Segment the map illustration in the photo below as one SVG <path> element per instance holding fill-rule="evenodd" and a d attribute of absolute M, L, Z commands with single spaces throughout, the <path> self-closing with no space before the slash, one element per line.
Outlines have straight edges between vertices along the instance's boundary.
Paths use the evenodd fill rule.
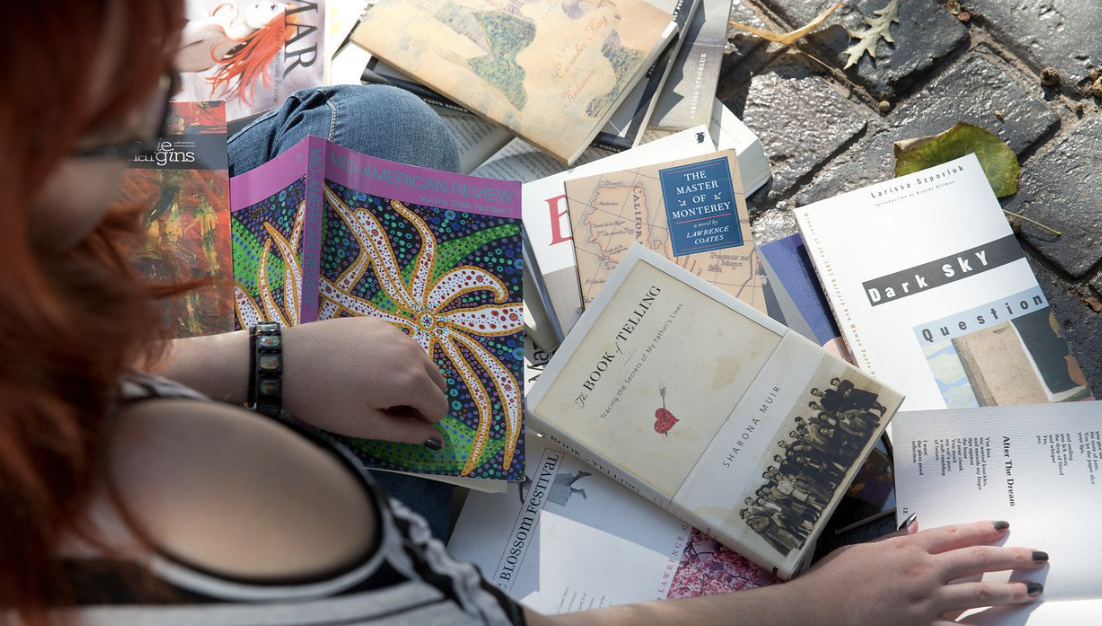
<path fill-rule="evenodd" d="M 662 254 L 687 270 L 759 310 L 765 312 L 762 271 L 754 247 L 745 204 L 745 196 L 738 174 L 734 151 L 724 151 L 700 157 L 569 180 L 565 184 L 583 301 L 588 306 L 632 243 L 637 242 Z M 734 187 L 742 245 L 674 256 L 659 171 L 701 161 L 713 160 L 718 156 L 728 156 L 730 178 Z M 717 219 L 715 226 L 700 226 L 687 234 L 690 238 L 703 240 L 715 238 L 714 231 L 724 228 Z"/>

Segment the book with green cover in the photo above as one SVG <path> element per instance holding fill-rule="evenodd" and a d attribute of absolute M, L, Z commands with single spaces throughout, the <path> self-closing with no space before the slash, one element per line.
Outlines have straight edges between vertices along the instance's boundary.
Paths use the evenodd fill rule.
<path fill-rule="evenodd" d="M 558 0 L 539 0 L 522 4 L 487 0 L 382 0 L 370 9 L 353 35 L 353 41 L 397 69 L 467 109 L 501 125 L 564 162 L 572 163 L 586 148 L 678 30 L 668 13 L 643 0 L 600 0 L 594 3 L 564 3 Z"/>

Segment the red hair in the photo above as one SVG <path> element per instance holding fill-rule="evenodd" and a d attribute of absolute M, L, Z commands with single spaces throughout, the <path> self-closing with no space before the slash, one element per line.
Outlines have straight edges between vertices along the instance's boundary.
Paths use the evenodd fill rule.
<path fill-rule="evenodd" d="M 221 90 L 220 97 L 227 100 L 238 98 L 246 105 L 251 105 L 250 101 L 255 85 L 255 81 L 259 78 L 266 88 L 272 89 L 273 85 L 269 71 L 271 63 L 287 41 L 295 34 L 299 19 L 297 14 L 290 14 L 286 10 L 293 7 L 285 5 L 285 11 L 271 19 L 267 24 L 243 39 L 230 39 L 239 43 L 224 55 L 219 58 L 212 49 L 212 59 L 219 67 L 213 75 L 207 78 L 212 87 L 212 95 Z M 224 4 L 218 6 L 211 15 L 230 5 Z"/>
<path fill-rule="evenodd" d="M 4 38 L 11 58 L 0 81 L 0 302 L 0 515 L 0 606 L 14 608 L 25 624 L 47 624 L 47 608 L 67 602 L 70 592 L 57 555 L 62 538 L 74 534 L 93 540 L 85 516 L 92 488 L 102 480 L 103 437 L 109 408 L 119 377 L 141 359 L 158 332 L 158 320 L 150 305 L 158 290 L 148 287 L 134 274 L 120 237 L 141 231 L 134 211 L 112 210 L 91 235 L 69 252 L 49 254 L 35 248 L 29 234 L 31 204 L 86 131 L 143 103 L 171 61 L 177 31 L 184 25 L 182 0 L 54 0 L 48 3 L 17 2 L 5 7 L 5 21 L 11 28 Z M 106 26 L 111 18 L 125 21 L 117 40 L 123 55 L 108 77 L 95 76 L 95 63 L 103 57 Z M 106 100 L 92 109 L 93 80 L 106 81 Z"/>

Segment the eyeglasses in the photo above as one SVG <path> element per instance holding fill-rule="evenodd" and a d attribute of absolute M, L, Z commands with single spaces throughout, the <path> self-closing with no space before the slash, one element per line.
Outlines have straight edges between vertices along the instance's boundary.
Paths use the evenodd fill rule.
<path fill-rule="evenodd" d="M 164 136 L 171 107 L 171 99 L 179 89 L 179 75 L 174 69 L 161 75 L 155 95 L 150 97 L 150 106 L 146 107 L 145 117 L 140 122 L 138 126 L 144 134 L 130 141 L 75 149 L 70 155 L 76 158 L 99 158 L 132 160 L 141 156 L 149 156 L 156 153 L 159 140 Z M 151 105 L 155 102 L 160 102 L 159 108 Z"/>

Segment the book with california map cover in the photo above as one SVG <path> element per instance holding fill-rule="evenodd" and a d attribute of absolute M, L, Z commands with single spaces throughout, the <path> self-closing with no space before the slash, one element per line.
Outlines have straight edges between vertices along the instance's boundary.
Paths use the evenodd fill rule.
<path fill-rule="evenodd" d="M 806 566 L 820 533 L 902 400 L 902 395 L 792 330 L 654 252 L 634 243 L 526 395 L 527 425 L 603 473 L 785 580 Z"/>
<path fill-rule="evenodd" d="M 669 13 L 641 0 L 583 2 L 556 0 L 381 0 L 366 13 L 352 40 L 387 63 L 469 110 L 495 122 L 568 164 L 577 160 L 678 30 Z"/>
<path fill-rule="evenodd" d="M 609 274 L 633 243 L 639 243 L 673 261 L 688 271 L 761 311 L 766 312 L 763 274 L 753 241 L 736 151 L 728 149 L 699 156 L 566 180 L 564 184 L 583 301 L 588 307 L 608 279 Z"/>

